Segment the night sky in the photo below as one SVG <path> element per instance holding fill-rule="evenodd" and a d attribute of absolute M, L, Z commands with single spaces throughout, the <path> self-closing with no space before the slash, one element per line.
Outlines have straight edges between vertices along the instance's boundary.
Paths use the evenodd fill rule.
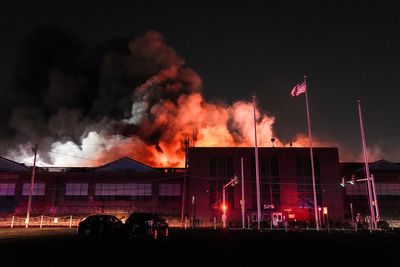
<path fill-rule="evenodd" d="M 185 65 L 198 73 L 203 81 L 202 91 L 208 101 L 231 103 L 238 100 L 251 100 L 251 95 L 256 95 L 261 109 L 276 118 L 275 126 L 276 136 L 288 143 L 299 133 L 307 134 L 304 96 L 291 98 L 290 89 L 303 79 L 303 75 L 308 75 L 309 95 L 313 135 L 322 142 L 337 144 L 341 150 L 341 160 L 361 160 L 361 145 L 356 102 L 359 97 L 362 102 L 367 142 L 374 160 L 382 158 L 400 162 L 400 127 L 398 118 L 400 114 L 400 78 L 400 18 L 397 7 L 375 1 L 353 1 L 359 3 L 350 3 L 334 1 L 330 4 L 322 3 L 291 3 L 283 1 L 198 1 L 194 4 L 189 1 L 83 1 L 73 4 L 68 1 L 8 1 L 2 4 L 0 19 L 2 38 L 0 44 L 0 90 L 3 95 L 8 94 L 16 72 L 17 65 L 21 63 L 20 53 L 22 41 L 36 31 L 38 27 L 50 27 L 74 34 L 79 42 L 93 48 L 113 38 L 135 38 L 150 30 L 157 31 L 163 35 L 167 44 L 175 49 L 179 56 L 185 59 Z M 1 117 L 3 127 L 8 124 L 10 114 L 4 112 Z M 12 131 L 4 129 L 0 135 L 3 140 L 12 135 Z"/>

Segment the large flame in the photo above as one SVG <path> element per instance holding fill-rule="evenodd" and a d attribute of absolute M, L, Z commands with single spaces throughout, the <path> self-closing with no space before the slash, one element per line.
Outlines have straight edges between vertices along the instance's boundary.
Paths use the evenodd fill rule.
<path fill-rule="evenodd" d="M 208 104 L 198 92 L 190 95 L 184 95 L 179 97 L 177 104 L 167 101 L 157 105 L 152 109 L 155 119 L 149 130 L 150 132 L 154 127 L 164 129 L 159 141 L 159 150 L 139 143 L 133 136 L 130 143 L 116 146 L 106 155 L 101 155 L 100 159 L 103 161 L 107 159 L 110 154 L 117 158 L 127 154 L 140 161 L 153 166 L 183 166 L 184 154 L 183 146 L 185 138 L 192 139 L 192 144 L 199 146 L 214 146 L 221 147 L 244 146 L 252 146 L 254 142 L 253 109 L 252 104 L 244 102 L 238 102 L 230 106 L 225 106 L 209 103 Z M 257 111 L 258 116 L 257 131 L 260 136 L 271 137 L 273 136 L 272 126 L 275 118 L 262 115 Z M 265 138 L 261 138 L 261 145 L 265 144 Z"/>

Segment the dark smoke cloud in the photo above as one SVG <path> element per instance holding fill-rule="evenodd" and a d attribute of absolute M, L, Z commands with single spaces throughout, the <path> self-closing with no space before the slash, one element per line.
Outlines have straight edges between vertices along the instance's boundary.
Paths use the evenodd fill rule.
<path fill-rule="evenodd" d="M 172 48 L 167 46 L 162 35 L 157 32 L 151 31 L 138 38 L 127 38 L 111 39 L 95 46 L 85 43 L 72 32 L 44 26 L 32 30 L 31 34 L 22 41 L 18 50 L 17 63 L 9 83 L 6 87 L 1 88 L 0 113 L 0 154 L 4 155 L 22 147 L 28 147 L 35 143 L 39 143 L 43 159 L 50 161 L 45 152 L 49 151 L 52 143 L 57 141 L 64 142 L 71 141 L 79 145 L 82 140 L 89 131 L 96 130 L 105 135 L 138 136 L 145 144 L 154 145 L 159 151 L 158 140 L 164 131 L 163 126 L 156 128 L 151 126 L 155 118 L 151 111 L 153 107 L 166 100 L 176 104 L 180 96 L 198 91 L 201 86 L 201 78 L 193 70 L 183 67 L 185 61 Z M 131 110 L 136 106 L 138 110 Z"/>

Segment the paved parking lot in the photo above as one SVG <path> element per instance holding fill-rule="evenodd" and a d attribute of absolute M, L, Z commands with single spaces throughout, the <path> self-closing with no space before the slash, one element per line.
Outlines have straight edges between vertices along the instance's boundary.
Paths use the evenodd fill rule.
<path fill-rule="evenodd" d="M 195 266 L 202 265 L 213 266 L 231 264 L 244 264 L 250 266 L 260 262 L 260 266 L 400 266 L 400 233 L 344 233 L 306 232 L 287 232 L 281 231 L 265 232 L 234 230 L 171 230 L 169 239 L 163 240 L 135 240 L 131 241 L 122 239 L 83 239 L 77 236 L 76 229 L 16 229 L 13 236 L 10 230 L 0 229 L 0 257 L 5 264 L 0 266 L 149 266 L 157 265 L 174 266 Z"/>

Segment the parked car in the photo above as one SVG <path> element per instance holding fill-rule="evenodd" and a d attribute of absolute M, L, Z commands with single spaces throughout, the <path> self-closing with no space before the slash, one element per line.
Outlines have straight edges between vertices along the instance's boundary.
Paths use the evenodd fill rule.
<path fill-rule="evenodd" d="M 112 215 L 91 215 L 79 223 L 78 230 L 78 234 L 82 236 L 118 236 L 123 234 L 125 228 L 123 223 L 116 217 Z"/>
<path fill-rule="evenodd" d="M 142 237 L 150 237 L 154 239 L 161 237 L 168 237 L 169 228 L 166 220 L 156 213 L 135 212 L 131 214 L 125 222 L 125 226 L 126 234 L 128 238 Z"/>

